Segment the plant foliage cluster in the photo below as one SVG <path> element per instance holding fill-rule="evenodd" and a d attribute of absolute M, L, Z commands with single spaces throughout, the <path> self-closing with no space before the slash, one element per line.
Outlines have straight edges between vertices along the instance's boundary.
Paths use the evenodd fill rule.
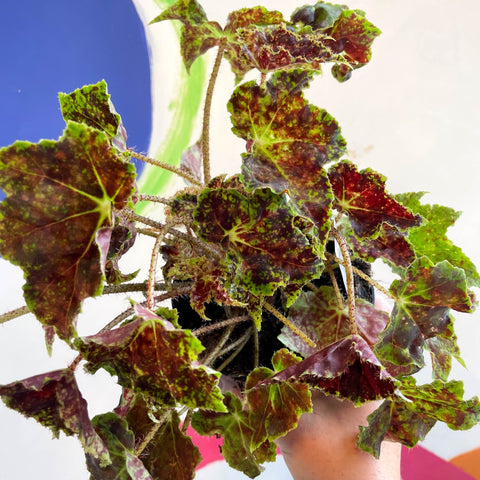
<path fill-rule="evenodd" d="M 324 64 L 331 64 L 334 77 L 343 82 L 370 60 L 372 42 L 380 32 L 360 11 L 322 2 L 296 9 L 289 21 L 278 12 L 255 6 L 230 13 L 225 27 L 209 20 L 196 0 L 179 0 L 153 21 L 174 20 L 182 22 L 181 52 L 186 68 L 213 46 L 219 50 L 207 93 L 202 138 L 185 153 L 179 169 L 127 149 L 127 136 L 103 81 L 59 96 L 66 127 L 58 141 L 17 142 L 0 150 L 0 186 L 7 196 L 0 206 L 0 254 L 24 270 L 26 308 L 2 316 L 2 322 L 26 311 L 32 312 L 44 328 L 48 349 L 57 336 L 79 354 L 70 366 L 0 386 L 0 395 L 6 404 L 54 431 L 79 437 L 92 479 L 191 479 L 202 457 L 186 431 L 190 425 L 200 434 L 223 436 L 222 453 L 229 464 L 253 478 L 261 472 L 261 464 L 276 458 L 275 440 L 296 427 L 300 414 L 311 411 L 311 388 L 360 404 L 374 400 L 384 400 L 359 433 L 358 446 L 378 457 L 383 439 L 413 446 L 440 420 L 453 429 L 468 429 L 480 421 L 479 399 L 464 400 L 462 382 L 448 379 L 453 358 L 462 363 L 456 340 L 452 311 L 472 312 L 475 301 L 470 287 L 480 287 L 480 278 L 473 264 L 445 235 L 459 214 L 444 206 L 422 204 L 422 192 L 392 196 L 385 188 L 385 177 L 370 169 L 360 170 L 346 158 L 346 143 L 333 116 L 306 100 L 304 92 Z M 247 142 L 239 175 L 209 178 L 209 104 L 221 59 L 229 62 L 238 82 L 228 104 L 234 133 Z M 146 301 L 137 302 L 93 336 L 79 337 L 75 328 L 82 301 L 90 296 L 143 290 Z M 124 392 L 116 410 L 90 418 L 74 373 L 81 363 L 90 374 L 102 368 L 117 378 Z M 189 182 L 187 187 L 170 198 L 159 198 L 137 191 L 132 156 L 175 171 Z M 153 245 L 147 281 L 134 283 L 136 273 L 122 273 L 118 262 L 140 235 L 151 236 Z M 382 258 L 399 277 L 384 290 L 356 265 L 369 263 Z M 355 295 L 360 281 L 381 290 L 395 303 L 390 315 Z M 140 216 L 134 209 L 143 201 L 156 202 L 165 211 L 162 222 Z M 413 375 L 426 365 L 426 356 L 431 358 L 433 382 L 418 386 Z M 259 71 L 259 82 L 241 80 L 250 69 Z M 170 298 L 178 309 L 164 306 Z"/>

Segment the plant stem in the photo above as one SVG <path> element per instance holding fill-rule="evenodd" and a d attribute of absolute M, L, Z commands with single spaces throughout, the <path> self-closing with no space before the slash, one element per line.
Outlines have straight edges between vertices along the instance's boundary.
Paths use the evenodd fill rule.
<path fill-rule="evenodd" d="M 219 353 L 225 344 L 229 339 L 235 327 L 235 326 L 231 324 L 225 330 L 222 335 L 222 336 L 205 358 L 200 360 L 202 364 L 207 365 L 205 366 L 210 366 L 219 355 Z"/>
<path fill-rule="evenodd" d="M 326 268 L 331 280 L 334 289 L 338 304 L 340 308 L 344 308 L 344 299 L 342 293 L 341 293 L 334 273 L 333 268 L 330 262 L 326 262 Z"/>
<path fill-rule="evenodd" d="M 187 286 L 183 286 L 175 289 L 169 292 L 167 292 L 154 298 L 155 302 L 160 302 L 182 295 L 188 294 L 191 290 L 191 286 L 189 283 Z M 110 330 L 134 313 L 135 311 L 133 307 L 130 307 L 116 317 L 104 327 L 100 330 L 99 334 Z M 148 305 L 146 301 L 139 304 L 144 306 Z"/>
<path fill-rule="evenodd" d="M 155 278 L 156 269 L 160 247 L 166 233 L 176 222 L 168 222 L 164 227 L 159 233 L 156 238 L 154 246 L 152 252 L 149 271 L 147 283 L 147 308 L 153 311 L 154 307 Z"/>
<path fill-rule="evenodd" d="M 153 195 L 143 194 L 139 194 L 138 197 L 139 201 L 148 201 L 157 203 L 161 203 L 166 205 L 170 205 L 171 201 L 168 199 L 159 196 Z"/>
<path fill-rule="evenodd" d="M 316 348 L 316 344 L 303 332 L 291 322 L 285 316 L 269 303 L 265 302 L 263 306 L 265 309 L 271 313 L 279 320 L 283 323 L 312 348 Z"/>
<path fill-rule="evenodd" d="M 71 371 L 75 371 L 78 366 L 80 362 L 83 358 L 82 354 L 78 354 L 76 358 L 73 361 L 68 367 Z"/>
<path fill-rule="evenodd" d="M 388 290 L 373 279 L 368 275 L 359 269 L 352 265 L 352 269 L 353 273 L 354 273 L 362 278 L 372 285 L 375 288 L 381 292 L 386 296 L 394 300 L 398 299 Z M 345 266 L 343 260 L 329 253 L 326 253 L 327 258 L 330 260 Z"/>
<path fill-rule="evenodd" d="M 30 313 L 29 309 L 26 305 L 21 307 L 5 313 L 1 315 L 0 316 L 0 324 L 2 324 L 19 317 L 24 315 Z"/>
<path fill-rule="evenodd" d="M 163 230 L 164 226 L 165 225 L 161 223 L 147 217 L 142 216 L 137 214 L 131 210 L 127 209 L 123 209 L 121 213 L 127 218 L 133 221 L 139 222 L 154 228 L 159 231 Z"/>
<path fill-rule="evenodd" d="M 135 158 L 167 170 L 172 172 L 178 175 L 187 180 L 191 183 L 202 188 L 202 184 L 196 180 L 194 176 L 189 173 L 167 163 L 157 160 L 136 152 L 132 150 L 129 150 L 129 154 Z"/>
<path fill-rule="evenodd" d="M 147 290 L 147 282 L 141 282 L 139 283 L 128 283 L 116 285 L 106 285 L 103 290 L 103 294 L 114 294 L 130 292 L 143 292 Z M 162 291 L 166 290 L 166 284 L 158 282 L 154 284 L 154 289 L 157 291 Z"/>
<path fill-rule="evenodd" d="M 193 334 L 197 337 L 221 328 L 226 326 L 233 325 L 249 320 L 251 317 L 247 315 L 232 318 L 222 321 L 213 323 L 213 324 L 202 327 L 192 331 Z"/>
<path fill-rule="evenodd" d="M 215 369 L 221 372 L 227 365 L 231 363 L 234 359 L 241 351 L 244 347 L 248 341 L 252 332 L 252 327 L 250 327 L 240 338 L 226 347 L 223 351 L 219 353 L 219 357 L 222 356 L 232 350 L 234 351 L 220 366 Z"/>
<path fill-rule="evenodd" d="M 350 325 L 350 333 L 355 336 L 358 332 L 356 322 L 355 288 L 354 283 L 354 279 L 352 266 L 349 249 L 344 238 L 336 228 L 332 228 L 331 232 L 338 244 L 342 253 L 343 259 L 343 266 L 345 267 L 346 277 L 347 298 L 348 310 Z"/>
<path fill-rule="evenodd" d="M 171 409 L 167 409 L 162 415 L 152 427 L 135 450 L 134 454 L 138 457 L 140 456 L 147 446 L 153 439 L 156 434 L 165 422 L 170 415 L 171 417 Z"/>
<path fill-rule="evenodd" d="M 203 163 L 204 183 L 207 184 L 210 180 L 210 170 L 209 141 L 210 120 L 211 114 L 211 108 L 213 97 L 213 92 L 226 44 L 227 40 L 226 38 L 222 38 L 219 45 L 213 69 L 209 81 L 206 93 L 203 116 L 202 139 Z"/>

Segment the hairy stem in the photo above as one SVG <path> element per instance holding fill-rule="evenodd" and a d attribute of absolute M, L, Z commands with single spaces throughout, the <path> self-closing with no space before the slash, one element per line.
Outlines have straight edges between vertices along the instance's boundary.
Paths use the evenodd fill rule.
<path fill-rule="evenodd" d="M 210 78 L 206 93 L 203 116 L 202 139 L 203 161 L 204 183 L 207 184 L 210 180 L 210 173 L 209 134 L 210 126 L 211 108 L 213 97 L 213 91 L 217 78 L 227 39 L 223 38 L 220 43 L 212 72 Z"/>
<path fill-rule="evenodd" d="M 165 293 L 154 298 L 155 302 L 161 302 L 178 296 L 183 295 L 190 293 L 191 285 L 189 285 L 180 287 L 173 290 Z M 116 317 L 104 327 L 100 331 L 99 333 L 103 333 L 110 330 L 134 313 L 135 311 L 134 307 L 130 307 L 124 311 Z M 144 306 L 148 305 L 146 301 L 139 304 Z"/>
<path fill-rule="evenodd" d="M 230 325 L 235 325 L 244 322 L 252 318 L 248 315 L 244 315 L 242 316 L 236 317 L 225 320 L 208 325 L 197 329 L 192 332 L 196 337 L 209 333 L 217 329 L 220 329 Z"/>
<path fill-rule="evenodd" d="M 221 356 L 227 353 L 232 350 L 234 351 L 220 366 L 215 369 L 220 372 L 227 366 L 228 366 L 241 351 L 244 347 L 248 341 L 252 333 L 253 328 L 251 327 L 237 340 L 229 345 L 222 351 L 218 354 Z"/>
<path fill-rule="evenodd" d="M 280 312 L 276 308 L 269 304 L 270 303 L 265 302 L 263 306 L 265 309 L 271 313 L 279 320 L 283 323 L 298 336 L 306 343 L 311 347 L 314 348 L 316 347 L 316 344 L 303 332 L 297 327 Z"/>
<path fill-rule="evenodd" d="M 352 265 L 352 269 L 353 273 L 354 273 L 362 278 L 372 285 L 376 289 L 381 292 L 386 296 L 394 300 L 398 299 L 388 290 L 373 279 L 368 275 L 359 269 Z M 332 254 L 326 253 L 327 258 L 331 261 L 333 261 L 342 265 L 345 266 L 344 261 Z"/>
<path fill-rule="evenodd" d="M 145 292 L 147 289 L 147 282 L 140 282 L 138 283 L 129 283 L 114 285 L 106 285 L 103 290 L 103 294 L 114 294 L 130 292 Z M 154 289 L 157 291 L 162 291 L 166 290 L 166 284 L 164 283 L 158 282 L 154 284 Z"/>
<path fill-rule="evenodd" d="M 129 150 L 130 155 L 138 159 L 151 164 L 172 172 L 178 175 L 187 180 L 191 183 L 197 186 L 201 187 L 202 185 L 194 176 L 187 172 L 183 170 L 164 162 L 157 160 L 136 152 L 132 150 Z"/>
<path fill-rule="evenodd" d="M 165 225 L 159 222 L 144 216 L 137 214 L 131 210 L 127 209 L 123 209 L 121 213 L 128 219 L 134 221 L 142 223 L 151 227 L 159 231 L 162 231 Z"/>
<path fill-rule="evenodd" d="M 175 223 L 167 223 L 157 236 L 155 242 L 152 252 L 149 271 L 147 283 L 147 308 L 153 311 L 154 307 L 155 278 L 157 265 L 161 244 L 167 232 Z"/>
<path fill-rule="evenodd" d="M 143 194 L 139 194 L 138 197 L 139 201 L 148 201 L 168 205 L 172 204 L 170 200 L 166 198 L 154 195 Z"/>
<path fill-rule="evenodd" d="M 27 306 L 23 306 L 21 307 L 16 309 L 5 313 L 1 315 L 0 316 L 0 324 L 5 323 L 9 321 L 29 313 L 31 312 Z"/>
<path fill-rule="evenodd" d="M 217 258 L 220 256 L 220 252 L 211 244 L 206 243 L 196 237 L 189 235 L 174 228 L 173 229 L 170 224 L 167 229 L 167 232 L 200 248 L 204 251 L 211 253 Z M 157 232 L 143 231 L 141 232 L 155 237 L 161 232 L 162 232 L 166 225 L 152 219 L 137 214 L 131 210 L 126 209 L 121 212 L 128 219 L 139 222 L 154 228 Z"/>
<path fill-rule="evenodd" d="M 349 322 L 350 322 L 350 334 L 358 334 L 356 322 L 356 315 L 355 292 L 354 279 L 352 266 L 349 249 L 344 238 L 336 228 L 332 228 L 331 233 L 337 242 L 342 253 L 343 259 L 343 266 L 345 267 L 346 277 L 347 298 Z"/>
<path fill-rule="evenodd" d="M 335 293 L 339 307 L 342 308 L 344 307 L 344 299 L 342 294 L 340 291 L 334 272 L 333 268 L 330 262 L 326 262 L 326 268 L 331 280 Z"/>
<path fill-rule="evenodd" d="M 83 358 L 82 354 L 78 354 L 76 358 L 73 361 L 68 367 L 71 371 L 75 371 L 78 366 L 80 362 Z"/>
<path fill-rule="evenodd" d="M 166 421 L 168 417 L 171 417 L 171 409 L 165 411 L 157 421 L 151 428 L 141 442 L 137 447 L 134 453 L 136 457 L 140 456 L 147 446 L 153 439 L 158 431 Z"/>
<path fill-rule="evenodd" d="M 214 348 L 210 351 L 206 357 L 200 360 L 203 365 L 210 366 L 219 355 L 219 353 L 225 344 L 229 339 L 235 327 L 234 325 L 229 325 L 225 330 L 222 335 L 219 341 L 216 343 Z"/>

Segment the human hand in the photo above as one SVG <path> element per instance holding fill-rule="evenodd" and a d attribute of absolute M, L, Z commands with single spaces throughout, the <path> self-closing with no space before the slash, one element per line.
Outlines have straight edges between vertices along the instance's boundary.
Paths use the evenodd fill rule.
<path fill-rule="evenodd" d="M 359 407 L 355 407 L 349 400 L 341 400 L 336 397 L 324 395 L 321 391 L 314 391 L 312 395 L 313 407 L 313 413 L 302 415 L 297 428 L 278 440 L 277 444 L 294 479 L 299 480 L 401 480 L 400 471 L 400 444 L 388 442 L 383 442 L 380 458 L 376 459 L 371 455 L 359 449 L 356 444 L 359 425 L 367 425 L 366 417 L 378 407 L 379 402 L 370 402 Z"/>

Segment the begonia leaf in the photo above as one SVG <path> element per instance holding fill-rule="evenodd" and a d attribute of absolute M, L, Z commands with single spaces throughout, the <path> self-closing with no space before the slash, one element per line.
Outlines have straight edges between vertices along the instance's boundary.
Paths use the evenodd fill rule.
<path fill-rule="evenodd" d="M 124 387 L 152 395 L 158 401 L 169 406 L 173 406 L 177 403 L 192 407 L 206 408 L 223 411 L 222 395 L 218 386 L 218 373 L 211 373 L 204 367 L 196 363 L 197 355 L 204 349 L 199 340 L 188 330 L 177 329 L 170 322 L 159 317 L 138 304 L 134 307 L 139 318 L 116 329 L 76 340 L 76 345 L 88 362 L 87 368 L 92 372 L 104 367 L 110 374 L 118 376 L 118 383 Z"/>
<path fill-rule="evenodd" d="M 350 335 L 348 315 L 348 310 L 346 306 L 339 306 L 335 293 L 332 287 L 322 286 L 316 292 L 308 291 L 302 293 L 290 308 L 288 314 L 288 319 L 297 327 L 317 344 L 315 348 L 308 345 L 286 326 L 283 327 L 281 333 L 278 338 L 289 348 L 299 353 L 304 357 L 307 357 L 330 344 L 334 343 Z"/>
<path fill-rule="evenodd" d="M 463 430 L 470 429 L 480 421 L 480 403 L 477 397 L 467 400 L 463 399 L 464 392 L 462 382 L 457 381 L 445 382 L 436 380 L 430 384 L 416 386 L 414 378 L 408 377 L 402 381 L 400 388 L 401 395 L 394 395 L 391 400 L 386 400 L 376 411 L 369 415 L 368 419 L 369 423 L 368 427 L 360 427 L 359 447 L 379 458 L 381 442 L 385 439 L 399 442 L 411 448 L 424 438 L 437 421 L 442 421 L 455 430 Z"/>
<path fill-rule="evenodd" d="M 69 122 L 62 137 L 57 141 L 43 140 L 37 144 L 18 142 L 0 150 L 0 186 L 8 196 L 0 205 L 0 251 L 2 256 L 23 269 L 25 276 L 24 294 L 28 307 L 44 325 L 55 327 L 56 332 L 61 338 L 68 339 L 75 335 L 75 320 L 83 299 L 101 293 L 104 275 L 103 268 L 109 245 L 114 213 L 127 205 L 134 191 L 135 174 L 133 165 L 124 161 L 111 146 L 106 134 L 85 125 Z"/>
<path fill-rule="evenodd" d="M 347 7 L 343 5 L 338 5 L 326 3 L 321 0 L 314 5 L 305 5 L 296 9 L 292 14 L 291 19 L 292 23 L 297 24 L 310 25 L 314 30 L 331 28 L 340 15 Z"/>
<path fill-rule="evenodd" d="M 302 293 L 289 310 L 288 319 L 310 338 L 314 340 L 317 344 L 316 348 L 311 347 L 304 342 L 287 327 L 283 327 L 281 333 L 278 338 L 289 348 L 299 353 L 304 357 L 308 357 L 326 346 L 350 335 L 350 331 L 348 315 L 348 309 L 346 305 L 339 306 L 333 287 L 323 286 L 314 292 L 310 291 Z M 357 315 L 356 322 L 359 333 L 371 345 L 377 343 L 380 332 L 384 330 L 389 318 L 386 313 L 376 309 L 369 303 L 360 299 L 356 299 L 357 306 L 356 311 Z"/>
<path fill-rule="evenodd" d="M 225 56 L 229 61 L 238 81 L 249 71 L 255 68 L 264 74 L 280 70 L 290 70 L 297 67 L 310 68 L 320 70 L 323 63 L 336 62 L 332 72 L 338 80 L 343 81 L 350 77 L 351 71 L 364 65 L 370 60 L 372 43 L 381 31 L 364 18 L 363 12 L 350 10 L 340 7 L 338 14 L 331 18 L 330 28 L 319 27 L 314 23 L 307 26 L 303 23 L 287 22 L 279 11 L 270 11 L 263 7 L 244 8 L 230 13 L 224 31 L 217 22 L 210 22 L 197 0 L 179 0 L 156 17 L 151 23 L 167 20 L 178 20 L 182 22 L 181 41 L 181 52 L 185 64 L 188 70 L 196 58 L 223 41 L 225 45 Z"/>
<path fill-rule="evenodd" d="M 70 93 L 59 93 L 60 108 L 64 119 L 68 122 L 69 120 L 86 125 L 105 132 L 111 139 L 113 144 L 122 151 L 126 149 L 126 145 L 127 135 L 120 116 L 116 111 L 111 101 L 106 82 L 103 80 L 93 85 L 87 85 Z"/>
<path fill-rule="evenodd" d="M 336 160 L 344 153 L 346 145 L 336 121 L 327 112 L 312 105 L 304 98 L 302 90 L 307 87 L 313 75 L 310 71 L 295 70 L 290 72 L 281 72 L 272 76 L 265 86 L 260 86 L 250 81 L 238 87 L 233 94 L 228 105 L 233 125 L 233 132 L 247 141 L 248 153 L 244 155 L 242 170 L 246 184 L 250 188 L 268 186 L 278 193 L 287 191 L 302 213 L 309 216 L 314 220 L 322 234 L 326 236 L 332 197 L 330 186 L 323 167 L 327 162 Z"/>
<path fill-rule="evenodd" d="M 116 215 L 115 218 L 115 225 L 111 233 L 109 248 L 105 265 L 105 276 L 108 283 L 113 284 L 117 284 L 132 280 L 138 274 L 139 270 L 129 274 L 123 274 L 120 270 L 118 262 L 125 253 L 134 245 L 137 235 L 134 222 L 127 220 L 122 216 Z"/>
<path fill-rule="evenodd" d="M 480 287 L 480 276 L 474 264 L 446 235 L 447 229 L 454 224 L 462 213 L 447 207 L 438 205 L 422 204 L 420 201 L 425 192 L 396 195 L 395 198 L 416 214 L 421 215 L 423 220 L 421 225 L 417 227 L 409 229 L 407 233 L 407 237 L 417 256 L 426 256 L 434 263 L 440 262 L 447 259 L 451 265 L 462 268 L 465 272 L 469 286 L 473 286 Z"/>
<path fill-rule="evenodd" d="M 186 172 L 192 175 L 198 182 L 202 182 L 203 176 L 202 168 L 203 160 L 203 145 L 201 140 L 199 140 L 182 153 L 180 162 L 180 166 L 181 170 Z"/>
<path fill-rule="evenodd" d="M 381 358 L 399 366 L 410 366 L 410 374 L 424 366 L 423 349 L 426 339 L 441 335 L 445 332 L 449 324 L 449 309 L 465 312 L 471 312 L 473 307 L 471 298 L 467 288 L 465 273 L 460 268 L 454 267 L 448 262 L 444 261 L 434 265 L 425 256 L 413 262 L 402 279 L 394 281 L 391 286 L 391 291 L 398 299 L 393 311 L 390 324 L 382 335 L 375 351 Z"/>
<path fill-rule="evenodd" d="M 195 0 L 179 0 L 166 9 L 158 16 L 149 23 L 152 24 L 167 20 L 178 20 L 182 22 L 181 39 L 181 52 L 184 63 L 188 71 L 195 60 L 197 58 L 211 48 L 219 44 L 222 32 L 220 25 L 215 22 L 209 22 L 205 13 L 201 5 Z"/>
<path fill-rule="evenodd" d="M 390 322 L 385 331 L 381 334 L 380 341 L 375 347 L 374 351 L 377 356 L 384 365 L 388 367 L 388 371 L 396 376 L 403 374 L 413 374 L 422 368 L 425 364 L 423 353 L 424 342 L 424 338 L 419 328 L 405 310 L 395 306 L 392 312 Z M 398 369 L 395 366 L 404 368 Z"/>
<path fill-rule="evenodd" d="M 341 229 L 348 243 L 359 256 L 366 261 L 372 262 L 379 258 L 390 264 L 404 268 L 406 268 L 415 260 L 416 256 L 413 248 L 407 238 L 408 233 L 400 231 L 397 227 L 392 226 L 387 223 L 383 223 L 380 227 L 377 235 L 373 237 L 357 237 L 351 230 Z"/>
<path fill-rule="evenodd" d="M 276 382 L 291 381 L 308 383 L 310 386 L 321 389 L 328 393 L 350 399 L 354 404 L 358 405 L 370 400 L 384 398 L 392 394 L 396 386 L 396 380 L 390 376 L 375 356 L 366 341 L 357 335 L 350 335 L 328 346 L 308 357 L 299 363 L 289 367 L 263 382 L 266 385 Z"/>
<path fill-rule="evenodd" d="M 73 371 L 69 369 L 63 369 L 38 375 L 6 385 L 0 386 L 0 395 L 7 406 L 21 413 L 27 417 L 33 418 L 44 426 L 50 428 L 56 438 L 62 432 L 69 436 L 74 435 L 78 436 L 86 453 L 92 456 L 102 465 L 108 465 L 111 460 L 107 448 L 96 432 L 88 416 L 87 403 L 82 396 L 77 384 Z"/>
<path fill-rule="evenodd" d="M 149 403 L 142 394 L 136 394 L 130 390 L 124 390 L 121 403 L 114 412 L 125 418 L 139 443 L 156 428 L 156 431 L 143 452 L 141 456 L 143 463 L 154 478 L 166 478 L 174 480 L 189 480 L 194 478 L 196 468 L 201 461 L 201 456 L 197 446 L 193 444 L 191 437 L 183 433 L 179 428 L 180 420 L 177 412 L 173 409 L 157 411 L 155 404 Z M 156 421 L 162 424 L 158 429 Z"/>
<path fill-rule="evenodd" d="M 318 276 L 324 266 L 317 252 L 317 246 L 310 234 L 313 224 L 306 219 L 301 221 L 285 196 L 275 194 L 271 189 L 264 188 L 245 195 L 234 189 L 207 189 L 200 195 L 197 209 L 193 213 L 200 237 L 223 248 L 238 265 L 235 282 L 253 294 L 272 295 L 279 286 L 291 283 L 302 283 Z"/>
<path fill-rule="evenodd" d="M 251 478 L 258 476 L 262 471 L 261 463 L 274 460 L 276 456 L 276 446 L 274 442 L 265 441 L 256 449 L 252 440 L 257 426 L 250 423 L 249 412 L 243 408 L 241 400 L 228 391 L 225 395 L 224 402 L 228 412 L 222 413 L 207 411 L 201 411 L 195 412 L 192 418 L 192 427 L 201 435 L 219 435 L 223 437 L 222 453 L 226 461 L 231 467 L 241 471 Z"/>
<path fill-rule="evenodd" d="M 386 440 L 399 442 L 408 447 L 414 447 L 420 441 L 424 439 L 427 434 L 436 423 L 435 419 L 424 414 L 416 411 L 414 403 L 410 402 L 406 402 L 403 398 L 395 395 L 392 400 L 388 399 L 383 402 L 380 407 L 367 417 L 368 421 L 368 427 L 360 426 L 360 432 L 357 443 L 360 448 L 379 459 L 382 441 Z"/>
<path fill-rule="evenodd" d="M 424 256 L 412 264 L 403 278 L 392 283 L 390 290 L 401 302 L 404 309 L 410 309 L 415 317 L 414 307 L 447 307 L 462 312 L 472 312 L 473 308 L 472 299 L 467 288 L 466 277 L 463 270 L 453 266 L 446 260 L 435 265 Z M 424 327 L 424 335 L 428 333 Z M 421 324 L 420 314 L 418 323 Z"/>
<path fill-rule="evenodd" d="M 259 27 L 269 25 L 280 25 L 285 23 L 282 13 L 278 11 L 270 11 L 266 8 L 262 6 L 255 6 L 240 9 L 229 13 L 225 28 L 225 32 L 234 33 L 240 29 L 244 29 L 255 26 Z"/>
<path fill-rule="evenodd" d="M 419 216 L 415 215 L 385 191 L 385 177 L 370 169 L 366 169 L 359 172 L 353 163 L 346 161 L 342 161 L 331 168 L 328 175 L 335 196 L 334 207 L 348 215 L 354 232 L 360 237 L 371 236 L 377 233 L 384 222 L 396 227 L 403 229 L 419 225 L 421 220 Z"/>
<path fill-rule="evenodd" d="M 101 437 L 108 449 L 112 463 L 106 466 L 101 466 L 97 459 L 88 454 L 86 456 L 86 461 L 87 467 L 91 474 L 91 480 L 153 480 L 151 476 L 140 459 L 134 454 L 135 446 L 135 435 L 129 430 L 127 422 L 112 412 L 93 417 L 92 423 L 97 433 Z"/>
<path fill-rule="evenodd" d="M 206 264 L 204 257 L 193 257 L 185 258 L 182 254 L 172 258 L 172 265 L 166 271 L 166 277 L 174 281 L 188 281 L 192 283 L 192 287 L 189 294 L 191 307 L 204 319 L 208 319 L 205 312 L 205 305 L 210 302 L 213 301 L 219 305 L 224 305 L 239 306 L 244 305 L 232 297 L 224 283 L 225 278 L 228 276 L 226 267 L 214 261 Z"/>
<path fill-rule="evenodd" d="M 381 33 L 379 29 L 369 22 L 364 16 L 363 12 L 351 10 L 344 10 L 328 33 L 335 41 L 334 45 L 330 48 L 336 53 L 341 53 L 343 58 L 332 69 L 332 73 L 337 80 L 344 81 L 350 78 L 352 70 L 361 67 L 370 61 L 371 55 L 371 47 L 375 38 Z"/>
<path fill-rule="evenodd" d="M 416 385 L 415 379 L 411 378 L 404 379 L 400 388 L 402 395 L 415 404 L 416 411 L 442 422 L 446 423 L 449 428 L 456 430 L 466 430 L 471 428 L 480 422 L 480 403 L 477 397 L 467 400 L 463 400 L 464 392 L 462 381 L 453 380 L 449 382 L 444 382 L 440 380 L 434 380 L 431 384 L 421 385 Z"/>
<path fill-rule="evenodd" d="M 433 337 L 427 338 L 425 341 L 426 348 L 430 351 L 432 362 L 432 371 L 434 379 L 445 381 L 447 381 L 452 365 L 452 357 L 456 359 L 462 366 L 466 367 L 466 366 L 461 357 L 456 335 L 454 331 L 454 318 L 449 314 L 446 319 L 446 324 L 444 330 L 440 333 Z"/>
<path fill-rule="evenodd" d="M 277 372 L 282 370 L 301 361 L 301 359 L 285 349 L 276 352 L 272 359 L 274 370 L 264 367 L 260 367 L 252 371 L 247 378 L 245 387 L 247 400 L 250 411 L 250 424 L 257 426 L 251 441 L 254 448 L 262 444 L 265 440 L 274 441 L 296 427 L 302 413 L 310 413 L 312 409 L 310 390 L 308 385 L 304 383 L 284 382 L 256 387 L 256 385 L 269 378 Z"/>
<path fill-rule="evenodd" d="M 359 11 L 340 11 L 327 28 L 319 28 L 314 24 L 309 25 L 299 24 L 294 14 L 291 22 L 285 21 L 279 12 L 269 11 L 262 7 L 252 7 L 230 13 L 225 30 L 227 34 L 227 47 L 225 56 L 230 62 L 233 71 L 239 80 L 250 70 L 255 68 L 264 74 L 278 70 L 290 70 L 297 67 L 309 68 L 320 70 L 323 63 L 330 62 L 337 62 L 349 72 L 367 63 L 371 57 L 370 49 L 373 41 L 380 31 L 361 15 Z M 342 81 L 336 74 L 337 64 L 333 72 L 335 77 Z"/>

